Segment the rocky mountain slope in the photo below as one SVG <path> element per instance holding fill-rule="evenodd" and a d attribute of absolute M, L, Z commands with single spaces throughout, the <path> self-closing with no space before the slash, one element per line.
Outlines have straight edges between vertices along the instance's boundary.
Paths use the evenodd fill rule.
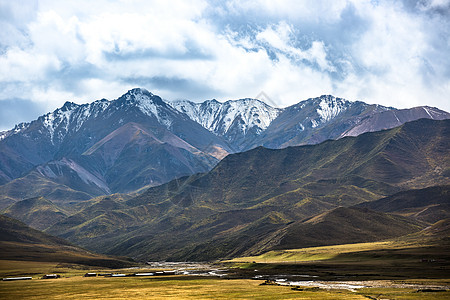
<path fill-rule="evenodd" d="M 0 145 L 0 183 L 5 184 L 30 172 L 53 183 L 94 196 L 104 194 L 132 191 L 147 185 L 158 185 L 180 176 L 208 171 L 225 155 L 231 151 L 230 147 L 221 139 L 170 106 L 159 97 L 141 89 L 133 89 L 114 101 L 100 100 L 89 104 L 81 105 L 67 102 L 63 107 L 45 115 L 30 123 L 18 125 L 14 130 L 4 133 Z M 26 195 L 29 196 L 47 196 L 47 194 Z"/>
<path fill-rule="evenodd" d="M 367 132 L 372 132 L 396 127 L 408 122 L 424 118 L 439 120 L 450 118 L 450 114 L 436 108 L 422 107 L 400 110 L 394 108 L 377 105 L 371 105 L 358 101 L 353 102 L 329 95 L 325 95 L 317 98 L 308 99 L 297 104 L 286 108 L 282 112 L 259 137 L 254 143 L 247 146 L 250 148 L 261 145 L 270 148 L 278 149 L 290 146 L 319 143 L 329 139 L 337 139 L 346 136 L 355 136 Z"/>
<path fill-rule="evenodd" d="M 171 102 L 171 105 L 179 111 L 185 113 L 193 120 L 215 134 L 222 137 L 230 143 L 236 151 L 249 150 L 244 146 L 249 144 L 257 138 L 278 116 L 282 111 L 282 109 L 274 108 L 259 100 L 246 98 L 248 99 L 232 100 L 221 103 L 215 100 L 210 100 L 200 103 L 196 103 L 185 100 Z"/>
<path fill-rule="evenodd" d="M 181 112 L 185 113 L 193 120 L 215 134 L 226 139 L 236 150 L 243 151 L 260 146 L 275 149 L 307 144 L 316 144 L 329 139 L 337 139 L 346 136 L 356 136 L 363 133 L 393 128 L 408 122 L 423 118 L 439 120 L 450 118 L 450 114 L 435 108 L 425 106 L 408 109 L 398 109 L 376 105 L 372 105 L 359 101 L 354 102 L 328 95 L 323 95 L 316 98 L 311 98 L 285 108 L 274 108 L 256 99 L 242 99 L 221 103 L 215 100 L 209 100 L 202 103 L 195 103 L 185 100 L 172 102 L 172 106 Z"/>

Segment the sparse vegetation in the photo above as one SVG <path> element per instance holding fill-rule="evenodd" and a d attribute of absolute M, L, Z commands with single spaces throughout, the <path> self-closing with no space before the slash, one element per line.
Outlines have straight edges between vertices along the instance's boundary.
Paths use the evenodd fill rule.
<path fill-rule="evenodd" d="M 109 278 L 105 277 L 82 277 L 85 272 L 102 272 L 106 270 L 92 269 L 94 270 L 79 269 L 83 266 L 67 266 L 37 262 L 1 262 L 2 268 L 2 274 L 14 275 L 29 274 L 33 275 L 33 280 L 25 282 L 0 282 L 0 299 L 7 299 L 164 299 L 170 298 L 175 299 L 370 299 L 391 298 L 400 299 L 428 299 L 448 299 L 450 291 L 439 291 L 418 292 L 418 289 L 388 287 L 392 284 L 413 284 L 447 286 L 450 281 L 432 280 L 381 281 L 379 285 L 383 287 L 365 288 L 354 291 L 342 289 L 298 288 L 288 286 L 270 285 L 261 285 L 264 280 L 238 279 L 222 279 L 210 277 L 179 276 Z M 49 280 L 39 279 L 44 273 L 60 273 L 62 278 Z M 133 270 L 116 270 L 116 272 L 130 272 Z"/>

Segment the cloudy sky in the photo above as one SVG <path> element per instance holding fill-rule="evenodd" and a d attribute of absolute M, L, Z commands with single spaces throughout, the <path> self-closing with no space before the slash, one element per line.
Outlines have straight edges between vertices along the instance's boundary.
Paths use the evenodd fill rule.
<path fill-rule="evenodd" d="M 181 1 L 88 0 L 66 1 L 0 0 L 0 130 L 8 129 L 18 122 L 29 121 L 46 112 L 55 109 L 68 100 L 78 103 L 84 103 L 103 98 L 115 99 L 132 87 L 143 87 L 167 99 L 187 99 L 198 101 L 215 98 L 221 100 L 254 97 L 263 92 L 269 96 L 271 105 L 283 107 L 311 97 L 330 94 L 352 100 L 359 100 L 402 108 L 428 104 L 450 112 L 450 0 L 405 0 L 401 1 L 365 0 L 302 1 L 298 0 L 273 1 L 267 0 L 203 0 Z"/>

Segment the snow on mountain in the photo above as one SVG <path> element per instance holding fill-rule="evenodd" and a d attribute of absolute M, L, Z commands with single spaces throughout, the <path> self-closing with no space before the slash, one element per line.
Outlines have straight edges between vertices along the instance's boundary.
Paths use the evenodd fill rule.
<path fill-rule="evenodd" d="M 162 110 L 169 110 L 174 109 L 165 102 L 158 96 L 155 95 L 144 89 L 136 88 L 129 91 L 124 95 L 125 99 L 120 99 L 128 104 L 132 103 L 143 113 L 148 116 L 153 116 L 157 119 L 159 123 L 163 125 L 169 129 L 172 124 L 172 119 Z"/>
<path fill-rule="evenodd" d="M 149 184 L 161 184 L 179 177 L 210 170 L 220 159 L 233 151 L 225 140 L 215 135 L 168 104 L 159 97 L 143 89 L 132 89 L 115 100 L 102 99 L 88 104 L 76 104 L 68 101 L 61 107 L 31 122 L 18 125 L 12 130 L 0 133 L 2 150 L 0 154 L 0 185 L 21 177 L 34 169 L 42 176 L 58 184 L 64 184 L 75 190 L 80 190 L 92 196 L 105 193 L 130 191 Z"/>
<path fill-rule="evenodd" d="M 279 114 L 283 110 L 272 107 L 259 100 L 255 99 L 245 98 L 246 99 L 232 100 L 221 103 L 216 100 L 210 100 L 200 103 L 196 103 L 185 100 L 174 101 L 170 104 L 180 112 L 187 114 L 190 118 L 217 135 L 226 135 L 233 126 L 238 126 L 239 130 L 245 135 L 250 129 L 256 127 L 258 133 L 266 129 L 270 124 Z"/>
<path fill-rule="evenodd" d="M 198 123 L 210 131 L 214 132 L 214 124 L 218 118 L 220 114 L 221 110 L 223 104 L 214 99 L 212 100 L 208 100 L 202 103 L 196 103 L 186 100 L 182 100 L 174 101 L 170 103 L 174 108 L 183 113 L 187 115 L 194 121 Z"/>
<path fill-rule="evenodd" d="M 334 118 L 347 108 L 351 104 L 349 101 L 331 96 L 332 95 L 321 96 L 320 99 L 319 108 L 316 109 L 316 111 L 320 117 L 322 122 L 327 122 Z"/>
<path fill-rule="evenodd" d="M 52 144 L 58 141 L 58 142 L 62 141 L 69 131 L 75 132 L 79 130 L 86 121 L 92 118 L 96 118 L 101 113 L 111 104 L 111 101 L 104 99 L 87 104 L 79 105 L 71 102 L 67 102 L 61 107 L 52 112 L 38 118 L 38 121 L 41 121 L 43 125 L 48 131 Z"/>
<path fill-rule="evenodd" d="M 30 126 L 30 123 L 18 123 L 13 129 L 0 132 L 0 141 L 14 134 L 16 134 L 26 129 Z"/>
<path fill-rule="evenodd" d="M 108 109 L 113 103 L 116 111 L 124 106 L 118 102 L 124 102 L 127 108 L 135 106 L 143 113 L 148 116 L 153 116 L 163 125 L 168 129 L 172 122 L 165 114 L 161 112 L 161 107 L 164 106 L 164 109 L 172 109 L 175 113 L 179 113 L 168 105 L 160 98 L 144 89 L 137 88 L 129 91 L 119 99 L 110 101 L 105 99 L 100 100 L 87 104 L 80 105 L 72 102 L 67 102 L 61 107 L 40 117 L 35 121 L 28 123 L 22 123 L 15 126 L 13 130 L 5 131 L 0 133 L 0 140 L 12 135 L 25 131 L 33 122 L 41 123 L 47 132 L 52 144 L 62 141 L 69 132 L 75 132 L 79 130 L 87 120 L 94 119 Z"/>

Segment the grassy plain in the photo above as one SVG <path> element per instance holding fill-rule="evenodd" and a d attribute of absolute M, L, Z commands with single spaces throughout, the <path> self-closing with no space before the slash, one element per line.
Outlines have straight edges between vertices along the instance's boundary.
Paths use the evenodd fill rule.
<path fill-rule="evenodd" d="M 353 253 L 353 257 L 357 253 L 363 256 L 368 253 L 365 251 L 390 250 L 407 249 L 416 248 L 418 245 L 407 243 L 399 243 L 396 241 L 380 241 L 382 242 L 361 243 L 347 244 L 328 246 L 301 248 L 303 249 L 276 250 L 267 252 L 257 256 L 241 257 L 230 260 L 233 262 L 245 262 L 268 263 L 284 263 L 318 261 L 336 259 L 340 257 L 349 257 L 344 254 L 347 254 Z"/>
<path fill-rule="evenodd" d="M 261 285 L 261 280 L 237 279 L 230 280 L 204 277 L 179 276 L 152 278 L 138 278 L 134 277 L 120 278 L 86 278 L 79 276 L 52 280 L 40 280 L 9 282 L 0 282 L 0 299 L 165 299 L 169 298 L 176 299 L 368 299 L 368 297 L 394 299 L 448 299 L 450 295 L 448 291 L 442 292 L 420 293 L 416 289 L 378 288 L 362 289 L 355 292 L 342 289 L 329 290 L 310 288 L 306 288 L 301 291 L 294 290 L 289 286 Z"/>
<path fill-rule="evenodd" d="M 435 236 L 427 237 L 427 231 L 423 231 L 419 234 L 413 234 L 401 238 L 380 242 L 348 244 L 297 249 L 270 251 L 261 255 L 237 258 L 224 262 L 231 266 L 239 268 L 249 275 L 254 269 L 263 270 L 267 274 L 304 274 L 317 277 L 322 280 L 405 280 L 422 278 L 423 279 L 450 280 L 450 246 L 447 236 L 441 239 Z M 439 223 L 429 229 L 439 229 Z"/>
<path fill-rule="evenodd" d="M 295 290 L 288 286 L 270 285 L 260 285 L 264 280 L 240 279 L 223 279 L 211 277 L 187 276 L 131 277 L 114 278 L 106 277 L 82 277 L 85 272 L 100 272 L 133 273 L 135 269 L 110 270 L 106 269 L 86 269 L 82 266 L 76 265 L 66 265 L 54 263 L 37 262 L 0 261 L 1 271 L 1 276 L 33 275 L 33 280 L 23 281 L 0 282 L 0 299 L 122 299 L 281 299 L 450 299 L 450 291 L 432 292 L 421 292 L 416 288 L 407 287 L 403 288 L 389 287 L 389 284 L 399 284 L 450 285 L 449 280 L 418 280 L 382 281 L 382 287 L 364 288 L 353 291 L 342 289 L 319 289 L 312 287 Z M 58 279 L 38 279 L 45 273 L 54 273 L 61 274 L 62 278 Z"/>

